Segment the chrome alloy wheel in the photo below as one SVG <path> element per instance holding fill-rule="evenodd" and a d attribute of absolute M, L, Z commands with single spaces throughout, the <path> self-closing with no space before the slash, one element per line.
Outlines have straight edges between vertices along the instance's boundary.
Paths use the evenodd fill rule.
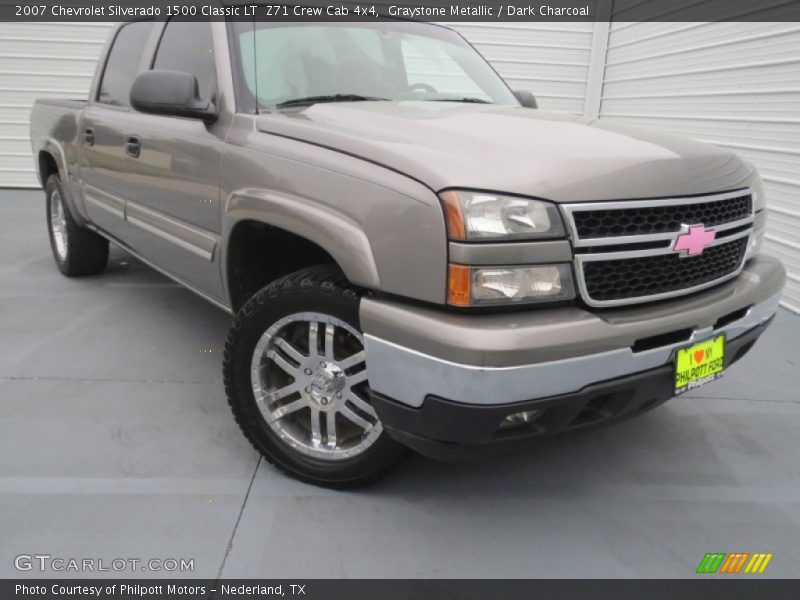
<path fill-rule="evenodd" d="M 312 312 L 302 312 L 279 319 L 263 334 L 256 345 L 251 362 L 251 382 L 257 405 L 267 423 L 282 440 L 300 453 L 328 460 L 346 459 L 362 453 L 376 441 L 382 432 L 382 426 L 372 406 L 365 400 L 367 376 L 363 339 L 360 333 L 348 323 L 328 315 Z"/>
<path fill-rule="evenodd" d="M 67 223 L 65 211 L 60 192 L 56 190 L 51 193 L 49 201 L 50 205 L 50 226 L 57 256 L 62 261 L 66 260 L 68 246 L 67 227 Z"/>

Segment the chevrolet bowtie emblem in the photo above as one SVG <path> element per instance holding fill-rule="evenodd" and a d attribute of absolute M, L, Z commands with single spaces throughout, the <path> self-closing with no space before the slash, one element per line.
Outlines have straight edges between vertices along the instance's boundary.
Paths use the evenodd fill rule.
<path fill-rule="evenodd" d="M 673 249 L 677 252 L 681 252 L 682 256 L 694 256 L 702 254 L 705 249 L 715 240 L 716 234 L 715 229 L 706 229 L 702 224 L 694 226 L 683 226 L 683 232 L 677 236 Z"/>

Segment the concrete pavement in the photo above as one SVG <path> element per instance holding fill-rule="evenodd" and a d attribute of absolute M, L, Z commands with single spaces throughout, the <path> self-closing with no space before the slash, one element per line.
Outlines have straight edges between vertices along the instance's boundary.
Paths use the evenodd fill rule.
<path fill-rule="evenodd" d="M 66 558 L 194 558 L 195 577 L 690 577 L 706 552 L 774 552 L 766 576 L 797 577 L 800 548 L 800 318 L 783 309 L 756 348 L 722 380 L 635 419 L 609 428 L 540 441 L 519 454 L 454 465 L 414 457 L 393 475 L 370 489 L 348 492 L 326 491 L 288 479 L 261 460 L 240 433 L 229 412 L 222 387 L 220 362 L 229 316 L 116 249 L 106 274 L 81 280 L 64 279 L 53 265 L 46 236 L 42 192 L 0 190 L 0 501 L 0 577 L 35 575 L 14 569 L 15 555 L 40 553 Z M 125 576 L 166 576 L 170 573 L 125 572 Z"/>

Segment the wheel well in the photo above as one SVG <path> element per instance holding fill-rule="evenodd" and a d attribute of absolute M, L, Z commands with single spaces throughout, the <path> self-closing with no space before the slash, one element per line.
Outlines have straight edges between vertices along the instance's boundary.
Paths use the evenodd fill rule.
<path fill-rule="evenodd" d="M 256 292 L 276 279 L 306 267 L 322 264 L 336 264 L 335 260 L 326 251 L 316 244 L 304 238 L 279 228 L 255 221 L 245 221 L 237 224 L 233 230 L 228 244 L 227 263 L 228 283 L 232 307 L 236 312 Z"/>
<path fill-rule="evenodd" d="M 39 151 L 38 160 L 39 173 L 42 185 L 46 185 L 48 178 L 53 174 L 58 174 L 58 167 L 54 157 L 48 151 Z"/>

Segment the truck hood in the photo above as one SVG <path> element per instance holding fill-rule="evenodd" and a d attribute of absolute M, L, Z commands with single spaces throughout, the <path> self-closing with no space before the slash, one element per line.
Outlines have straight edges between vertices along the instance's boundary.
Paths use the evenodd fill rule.
<path fill-rule="evenodd" d="M 256 127 L 261 132 L 292 138 L 356 156 L 406 174 L 436 191 L 450 187 L 488 190 L 536 197 L 559 202 L 681 196 L 716 192 L 746 187 L 753 176 L 752 167 L 731 153 L 717 147 L 661 133 L 619 125 L 600 119 L 589 119 L 516 107 L 415 101 L 411 102 L 360 102 L 317 104 L 303 110 L 280 112 L 257 116 Z"/>

